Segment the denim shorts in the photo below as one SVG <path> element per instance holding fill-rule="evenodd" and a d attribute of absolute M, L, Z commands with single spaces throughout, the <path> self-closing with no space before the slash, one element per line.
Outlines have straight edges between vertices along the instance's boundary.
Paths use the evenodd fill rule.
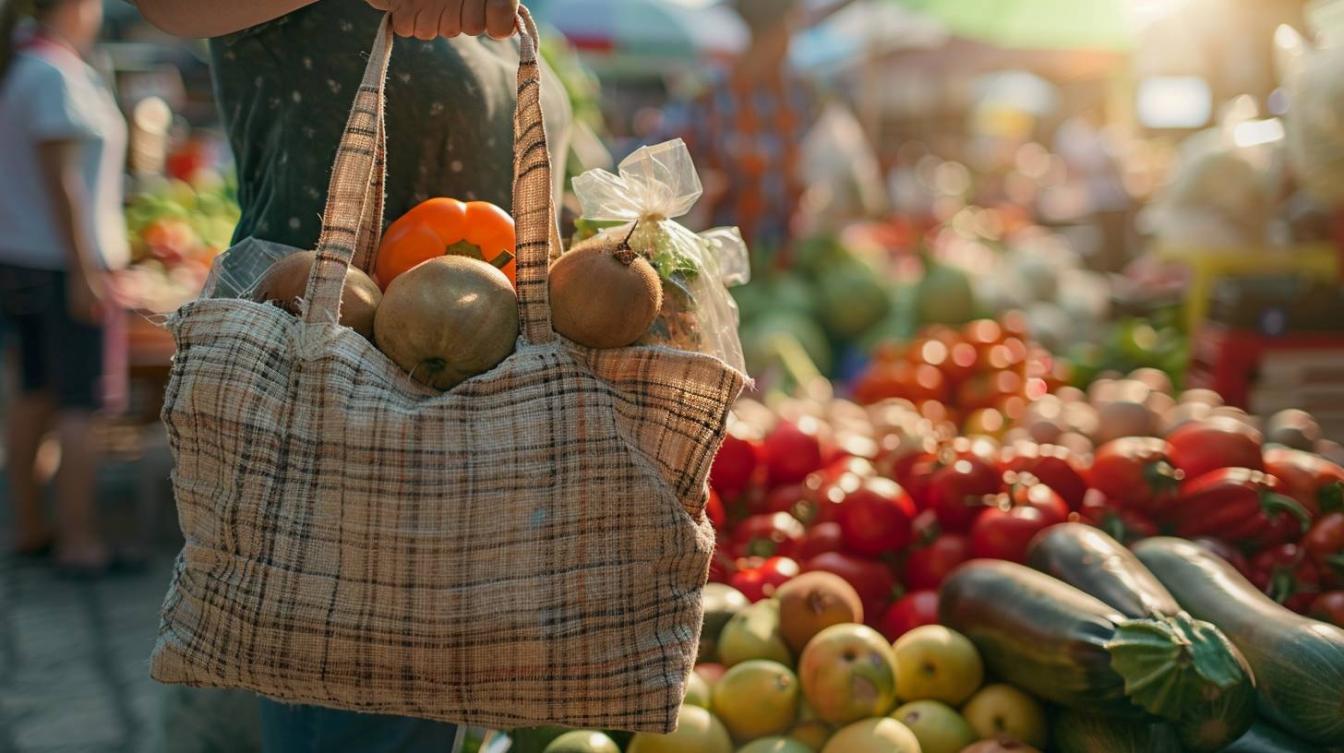
<path fill-rule="evenodd" d="M 310 706 L 284 704 L 261 698 L 261 732 L 263 753 L 451 753 L 457 729 L 454 725 L 414 718 L 360 713 Z"/>
<path fill-rule="evenodd" d="M 99 327 L 75 320 L 68 311 L 67 272 L 33 269 L 0 264 L 0 325 L 9 328 L 18 348 L 22 393 L 27 394 L 49 394 L 61 409 L 96 410 L 100 404 L 99 386 L 103 369 L 103 330 Z"/>

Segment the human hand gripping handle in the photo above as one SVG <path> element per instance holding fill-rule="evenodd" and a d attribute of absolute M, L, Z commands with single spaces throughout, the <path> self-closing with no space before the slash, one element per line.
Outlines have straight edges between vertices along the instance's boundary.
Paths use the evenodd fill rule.
<path fill-rule="evenodd" d="M 394 31 L 399 36 L 430 40 L 440 37 L 451 38 L 461 35 L 476 36 L 486 34 L 495 39 L 506 39 L 515 31 L 520 0 L 367 0 L 371 6 L 389 13 Z"/>

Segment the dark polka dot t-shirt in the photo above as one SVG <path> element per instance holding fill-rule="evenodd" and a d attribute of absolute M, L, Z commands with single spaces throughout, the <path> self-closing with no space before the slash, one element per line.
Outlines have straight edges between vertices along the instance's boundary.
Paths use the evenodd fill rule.
<path fill-rule="evenodd" d="M 322 0 L 271 22 L 210 41 L 217 99 L 236 160 L 242 216 L 234 240 L 252 236 L 306 249 L 316 245 L 332 161 L 382 15 L 363 0 Z M 427 42 L 398 38 L 393 50 L 387 86 L 388 159 L 385 222 L 390 222 L 427 197 L 439 196 L 490 201 L 510 210 L 512 171 L 512 133 L 518 42 L 465 37 Z M 569 104 L 557 81 L 548 72 L 543 101 L 557 177 L 564 175 L 562 160 L 568 147 Z"/>

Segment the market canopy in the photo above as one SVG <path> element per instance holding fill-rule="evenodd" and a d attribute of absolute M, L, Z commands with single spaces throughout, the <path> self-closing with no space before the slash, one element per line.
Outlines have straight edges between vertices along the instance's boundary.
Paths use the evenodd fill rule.
<path fill-rule="evenodd" d="M 530 0 L 529 5 L 538 19 L 564 35 L 596 70 L 605 73 L 665 73 L 667 68 L 702 63 L 704 59 L 726 56 L 741 50 L 747 41 L 747 31 L 732 10 L 720 5 L 700 7 L 667 0 Z"/>
<path fill-rule="evenodd" d="M 887 0 L 927 14 L 943 23 L 954 35 L 1009 49 L 1127 51 L 1133 49 L 1136 32 L 1131 0 Z"/>

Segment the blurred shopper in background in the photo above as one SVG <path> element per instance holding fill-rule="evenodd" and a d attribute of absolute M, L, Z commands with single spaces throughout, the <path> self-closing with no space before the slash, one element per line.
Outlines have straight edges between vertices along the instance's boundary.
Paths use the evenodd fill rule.
<path fill-rule="evenodd" d="M 800 0 L 731 0 L 750 32 L 750 44 L 729 70 L 713 80 L 705 92 L 695 99 L 670 109 L 667 126 L 670 135 L 683 137 L 696 160 L 705 188 L 702 210 L 709 225 L 737 225 L 753 250 L 767 255 L 785 249 L 804 188 L 801 178 L 802 143 L 821 110 L 815 89 L 789 66 L 789 55 L 793 32 L 801 20 L 802 10 Z"/>
<path fill-rule="evenodd" d="M 122 186 L 127 128 L 111 93 L 85 58 L 94 46 L 102 21 L 102 0 L 0 0 L 0 211 L 0 314 L 18 351 L 19 395 L 5 415 L 7 472 L 14 518 L 13 548 L 21 555 L 38 555 L 54 548 L 57 565 L 69 574 L 96 575 L 112 563 L 112 553 L 100 535 L 95 514 L 95 480 L 99 452 L 90 422 L 100 405 L 100 379 L 103 368 L 103 317 L 108 311 L 108 271 L 126 264 L 128 253 L 122 211 Z M 43 438 L 54 428 L 60 442 L 61 460 L 55 486 L 55 527 L 46 519 L 36 461 Z"/>

